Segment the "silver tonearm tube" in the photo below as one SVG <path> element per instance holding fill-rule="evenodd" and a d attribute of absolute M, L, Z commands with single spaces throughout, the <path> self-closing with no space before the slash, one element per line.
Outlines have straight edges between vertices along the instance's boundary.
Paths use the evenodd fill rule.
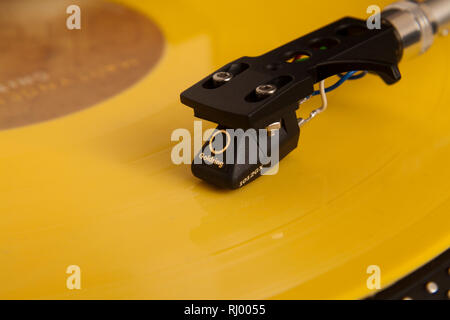
<path fill-rule="evenodd" d="M 436 34 L 446 35 L 449 33 L 450 21 L 450 0 L 427 0 L 423 1 L 402 1 L 396 2 L 386 7 L 382 13 L 382 18 L 390 23 L 395 27 L 402 42 L 404 50 L 404 55 L 409 56 L 421 54 L 425 52 L 432 44 Z"/>

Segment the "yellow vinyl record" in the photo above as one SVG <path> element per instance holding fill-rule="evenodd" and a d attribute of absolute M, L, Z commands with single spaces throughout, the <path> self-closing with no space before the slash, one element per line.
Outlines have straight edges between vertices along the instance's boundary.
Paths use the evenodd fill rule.
<path fill-rule="evenodd" d="M 218 189 L 192 176 L 189 164 L 174 165 L 170 154 L 177 142 L 170 139 L 175 129 L 188 129 L 194 138 L 193 110 L 179 103 L 179 93 L 228 62 L 243 56 L 257 56 L 345 16 L 367 18 L 366 10 L 372 1 L 279 1 L 274 5 L 261 1 L 43 0 L 4 0 L 0 2 L 0 214 L 0 299 L 361 299 L 372 295 L 379 289 L 368 286 L 371 266 L 379 267 L 381 289 L 391 285 L 447 249 L 450 244 L 450 39 L 437 39 L 430 50 L 416 59 L 401 61 L 402 81 L 389 87 L 373 74 L 330 93 L 328 111 L 302 129 L 298 148 L 280 163 L 278 174 L 262 177 L 243 188 L 234 191 Z M 74 4 L 81 8 L 81 29 L 70 29 L 68 19 L 75 11 L 66 10 Z M 71 289 L 68 281 L 74 265 L 81 273 L 81 287 Z M 297 114 L 305 115 L 321 100 L 313 98 Z M 203 130 L 214 127 L 213 123 L 202 121 Z"/>

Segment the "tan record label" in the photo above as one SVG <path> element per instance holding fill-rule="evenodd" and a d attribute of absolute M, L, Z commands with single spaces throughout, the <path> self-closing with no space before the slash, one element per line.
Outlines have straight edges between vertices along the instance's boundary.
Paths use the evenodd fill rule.
<path fill-rule="evenodd" d="M 163 52 L 164 40 L 160 31 L 150 19 L 142 14 L 119 4 L 98 0 L 0 0 L 0 130 L 35 123 L 66 115 L 91 106 L 121 92 L 144 76 L 157 63 Z M 78 5 L 80 12 L 81 29 L 69 30 L 66 23 L 71 14 L 65 11 L 71 5 Z"/>

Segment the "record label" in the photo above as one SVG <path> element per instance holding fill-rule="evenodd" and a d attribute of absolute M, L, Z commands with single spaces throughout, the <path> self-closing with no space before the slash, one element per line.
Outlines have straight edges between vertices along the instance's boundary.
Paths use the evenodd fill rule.
<path fill-rule="evenodd" d="M 0 4 L 2 15 L 0 22 L 0 130 L 37 123 L 72 113 L 92 106 L 119 93 L 138 81 L 153 68 L 163 54 L 164 40 L 162 33 L 151 19 L 138 12 L 119 4 L 98 0 L 2 0 Z M 71 29 L 67 27 L 67 20 L 71 18 L 71 13 L 66 9 L 73 4 L 79 6 L 80 29 Z"/>

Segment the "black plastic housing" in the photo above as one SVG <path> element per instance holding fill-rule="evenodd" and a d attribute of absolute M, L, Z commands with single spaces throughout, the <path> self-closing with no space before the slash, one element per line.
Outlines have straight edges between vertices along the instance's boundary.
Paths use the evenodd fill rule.
<path fill-rule="evenodd" d="M 400 80 L 401 76 L 397 65 L 401 58 L 403 49 L 395 28 L 383 21 L 381 29 L 368 30 L 365 21 L 346 17 L 258 57 L 243 57 L 226 65 L 189 88 L 181 94 L 181 102 L 194 109 L 194 116 L 218 123 L 220 128 L 262 129 L 276 122 L 281 122 L 279 147 L 280 153 L 280 160 L 297 147 L 299 133 L 296 112 L 300 100 L 311 95 L 314 90 L 314 84 L 331 76 L 350 71 L 365 70 L 378 75 L 388 84 L 392 84 Z M 211 183 L 228 188 L 237 188 L 242 186 L 242 178 L 254 172 L 256 164 L 226 164 L 221 168 L 199 160 L 197 155 L 191 168 L 194 175 Z M 275 85 L 277 89 L 273 94 L 265 96 L 257 95 L 256 87 L 265 84 Z M 231 80 L 220 83 L 213 80 L 213 75 L 221 70 L 233 74 Z M 248 149 L 242 148 L 238 152 L 249 153 Z M 203 148 L 207 147 L 211 142 L 207 141 Z M 292 58 L 302 55 L 302 59 Z M 252 181 L 258 176 L 252 175 Z"/>
<path fill-rule="evenodd" d="M 395 30 L 390 24 L 383 24 L 380 30 L 367 30 L 366 21 L 352 18 L 344 18 L 258 57 L 242 57 L 221 68 L 188 89 L 181 94 L 181 102 L 194 109 L 195 116 L 233 128 L 263 128 L 289 112 L 296 110 L 298 101 L 312 93 L 314 84 L 335 74 L 356 70 L 367 70 L 377 74 L 388 84 L 396 83 L 401 77 L 397 65 L 401 57 L 402 49 Z M 260 84 L 282 82 L 282 84 L 274 95 L 261 100 L 253 101 L 248 98 Z M 232 80 L 218 87 L 208 86 L 214 73 L 221 71 L 233 72 L 233 67 L 239 70 Z M 289 63 L 285 61 L 297 53 L 304 53 L 310 55 L 310 59 L 297 63 Z M 327 50 L 321 50 L 321 43 L 327 46 Z"/>

